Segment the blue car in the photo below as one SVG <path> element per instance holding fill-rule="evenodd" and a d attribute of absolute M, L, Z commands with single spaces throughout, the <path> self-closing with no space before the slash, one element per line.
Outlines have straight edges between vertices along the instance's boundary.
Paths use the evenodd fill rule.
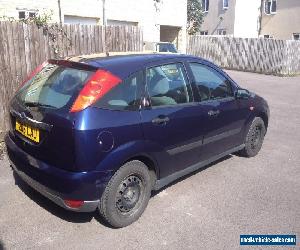
<path fill-rule="evenodd" d="M 216 65 L 200 58 L 186 55 L 153 53 L 97 57 L 76 57 L 65 60 L 49 60 L 37 68 L 21 86 L 10 103 L 10 115 L 11 127 L 5 139 L 8 155 L 15 172 L 30 186 L 63 208 L 80 212 L 91 212 L 97 210 L 112 227 L 124 227 L 136 221 L 141 215 L 147 206 L 152 190 L 158 190 L 177 179 L 225 156 L 234 153 L 248 157 L 255 156 L 260 150 L 267 130 L 269 118 L 269 110 L 267 102 L 261 97 L 241 87 Z"/>

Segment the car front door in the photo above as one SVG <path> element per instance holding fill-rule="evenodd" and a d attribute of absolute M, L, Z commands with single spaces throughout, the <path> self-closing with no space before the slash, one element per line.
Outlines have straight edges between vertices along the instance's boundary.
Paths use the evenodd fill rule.
<path fill-rule="evenodd" d="M 236 99 L 234 95 L 235 89 L 236 88 L 232 82 L 222 72 L 207 64 L 196 62 L 189 62 L 187 67 L 190 73 L 197 90 L 198 90 L 198 112 L 207 111 L 207 121 L 205 129 L 205 133 L 202 146 L 199 153 L 202 161 L 225 152 L 239 146 L 243 143 L 243 128 L 248 112 L 240 107 L 240 103 Z M 200 116 L 199 119 L 203 119 Z"/>
<path fill-rule="evenodd" d="M 183 63 L 168 63 L 163 65 L 155 65 L 146 69 L 146 81 L 147 93 L 145 101 L 147 103 L 141 111 L 141 121 L 145 140 L 146 152 L 152 152 L 153 157 L 157 160 L 160 169 L 160 179 L 198 162 L 199 160 L 197 153 L 203 142 L 204 128 L 203 124 L 208 111 L 204 109 L 199 111 L 193 96 L 191 87 L 189 83 Z"/>

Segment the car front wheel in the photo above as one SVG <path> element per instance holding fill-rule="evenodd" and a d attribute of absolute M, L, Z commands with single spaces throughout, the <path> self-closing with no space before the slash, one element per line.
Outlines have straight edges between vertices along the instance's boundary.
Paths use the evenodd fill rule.
<path fill-rule="evenodd" d="M 255 117 L 252 122 L 249 129 L 245 139 L 245 148 L 239 152 L 241 156 L 249 157 L 253 157 L 257 155 L 261 148 L 263 143 L 264 137 L 266 132 L 266 128 L 263 120 L 259 117 Z"/>
<path fill-rule="evenodd" d="M 124 227 L 129 225 L 137 220 L 145 210 L 151 195 L 152 183 L 148 168 L 144 163 L 136 160 L 125 163 L 115 174 L 114 174 L 105 189 L 100 201 L 99 211 L 104 220 L 112 226 L 116 228 Z"/>

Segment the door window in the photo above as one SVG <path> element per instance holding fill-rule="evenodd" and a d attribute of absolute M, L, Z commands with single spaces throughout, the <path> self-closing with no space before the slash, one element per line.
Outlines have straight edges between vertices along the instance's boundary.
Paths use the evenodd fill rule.
<path fill-rule="evenodd" d="M 175 63 L 171 64 L 163 65 L 147 69 L 146 75 L 148 92 L 150 97 L 151 105 L 154 106 L 160 106 L 181 104 L 186 103 L 193 102 L 190 85 L 189 85 L 186 77 L 185 72 L 181 63 Z"/>
<path fill-rule="evenodd" d="M 202 101 L 220 99 L 229 97 L 233 96 L 233 92 L 231 87 L 231 83 L 222 75 L 215 70 L 210 67 L 197 63 L 190 63 L 190 66 L 195 79 L 195 83 L 196 83 L 201 100 Z"/>

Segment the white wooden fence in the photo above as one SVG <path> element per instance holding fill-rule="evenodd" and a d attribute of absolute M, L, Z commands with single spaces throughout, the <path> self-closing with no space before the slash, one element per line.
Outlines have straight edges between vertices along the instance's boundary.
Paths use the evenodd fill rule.
<path fill-rule="evenodd" d="M 265 39 L 222 37 L 218 37 L 194 35 L 196 36 L 189 36 L 188 39 L 187 53 L 190 54 L 199 56 L 211 61 L 224 68 L 245 71 L 284 76 L 285 75 L 293 75 L 300 74 L 300 41 Z"/>

